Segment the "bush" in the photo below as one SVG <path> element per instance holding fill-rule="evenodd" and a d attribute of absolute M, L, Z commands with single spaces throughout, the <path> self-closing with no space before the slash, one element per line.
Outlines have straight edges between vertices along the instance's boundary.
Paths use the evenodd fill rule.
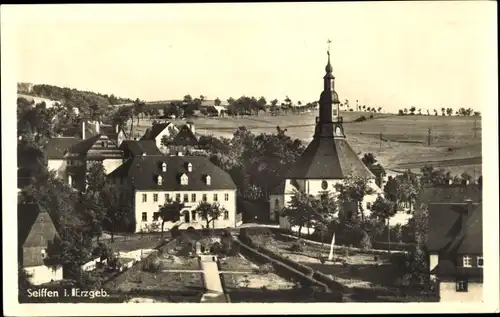
<path fill-rule="evenodd" d="M 142 270 L 146 272 L 155 273 L 157 273 L 163 269 L 162 263 L 157 259 L 153 260 L 144 262 L 142 266 Z"/>
<path fill-rule="evenodd" d="M 364 116 L 360 116 L 362 117 L 358 117 L 358 118 L 353 121 L 355 122 L 360 122 L 365 121 L 368 119 Z"/>
<path fill-rule="evenodd" d="M 210 253 L 215 254 L 221 254 L 223 249 L 221 244 L 219 242 L 215 242 L 210 248 Z"/>
<path fill-rule="evenodd" d="M 259 267 L 255 269 L 256 273 L 261 274 L 275 273 L 274 272 L 274 268 L 272 264 L 271 263 L 267 263 L 259 266 Z"/>
<path fill-rule="evenodd" d="M 290 246 L 289 250 L 293 252 L 303 252 L 303 247 L 301 243 L 300 242 L 296 242 L 294 243 Z"/>
<path fill-rule="evenodd" d="M 365 232 L 362 239 L 360 243 L 361 244 L 361 248 L 364 250 L 372 249 L 372 245 L 371 240 L 368 234 Z"/>

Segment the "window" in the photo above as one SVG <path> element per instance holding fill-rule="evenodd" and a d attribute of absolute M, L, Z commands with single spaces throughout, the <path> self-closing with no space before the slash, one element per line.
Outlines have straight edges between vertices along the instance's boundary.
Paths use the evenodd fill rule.
<path fill-rule="evenodd" d="M 164 161 L 162 164 L 162 172 L 166 172 L 167 170 L 167 165 Z"/>
<path fill-rule="evenodd" d="M 159 194 L 155 193 L 153 195 L 153 201 L 156 202 L 158 201 L 158 195 Z"/>
<path fill-rule="evenodd" d="M 484 263 L 483 257 L 482 256 L 478 256 L 477 259 L 477 266 L 479 267 L 483 267 Z"/>
<path fill-rule="evenodd" d="M 372 205 L 371 202 L 367 202 L 366 204 L 366 208 L 369 210 L 370 210 Z"/>
<path fill-rule="evenodd" d="M 196 221 L 196 212 L 197 211 L 193 210 L 191 212 L 191 217 L 192 221 Z"/>
<path fill-rule="evenodd" d="M 184 194 L 183 197 L 183 202 L 188 202 L 189 201 L 189 197 L 188 194 Z"/>
<path fill-rule="evenodd" d="M 223 213 L 224 220 L 228 220 L 229 218 L 229 212 L 228 210 L 224 210 Z"/>
<path fill-rule="evenodd" d="M 192 163 L 188 163 L 187 167 L 188 171 L 188 172 L 192 172 Z"/>
<path fill-rule="evenodd" d="M 165 195 L 164 193 L 165 202 L 171 201 L 170 200 L 170 194 L 166 193 Z"/>
<path fill-rule="evenodd" d="M 196 202 L 196 193 L 192 193 L 194 194 L 191 194 L 191 202 Z"/>
<path fill-rule="evenodd" d="M 464 279 L 460 279 L 456 281 L 456 291 L 459 292 L 467 292 L 468 290 L 468 284 L 467 280 Z"/>
<path fill-rule="evenodd" d="M 213 201 L 216 201 L 214 202 L 218 201 L 218 195 L 219 194 L 215 193 L 213 195 Z"/>
<path fill-rule="evenodd" d="M 142 212 L 142 221 L 145 222 L 147 221 L 147 213 L 146 212 Z"/>
<path fill-rule="evenodd" d="M 163 183 L 163 179 L 161 175 L 159 175 L 157 179 L 157 183 L 158 185 L 162 185 Z"/>
<path fill-rule="evenodd" d="M 279 209 L 280 204 L 280 200 L 278 199 L 276 199 L 275 202 L 275 209 Z"/>
<path fill-rule="evenodd" d="M 211 178 L 208 174 L 206 177 L 206 184 L 209 185 L 211 184 Z"/>
<path fill-rule="evenodd" d="M 207 200 L 207 194 L 203 194 L 202 197 L 203 202 L 206 202 Z"/>
<path fill-rule="evenodd" d="M 176 201 L 179 202 L 180 202 L 181 198 L 181 195 L 180 194 L 176 194 Z"/>
<path fill-rule="evenodd" d="M 322 181 L 321 186 L 323 190 L 326 190 L 328 187 L 328 182 L 326 181 Z"/>
<path fill-rule="evenodd" d="M 147 194 L 142 194 L 142 200 L 143 204 L 145 202 L 147 202 Z"/>
<path fill-rule="evenodd" d="M 227 201 L 229 200 L 229 195 L 230 194 L 226 193 L 224 195 L 224 200 Z"/>
<path fill-rule="evenodd" d="M 186 174 L 183 174 L 181 177 L 181 185 L 187 185 L 188 183 L 188 178 Z"/>
<path fill-rule="evenodd" d="M 41 255 L 42 259 L 45 259 L 47 255 L 46 252 L 46 250 L 44 249 L 41 250 Z"/>
<path fill-rule="evenodd" d="M 463 267 L 471 267 L 472 265 L 471 261 L 471 257 L 469 256 L 463 256 Z"/>

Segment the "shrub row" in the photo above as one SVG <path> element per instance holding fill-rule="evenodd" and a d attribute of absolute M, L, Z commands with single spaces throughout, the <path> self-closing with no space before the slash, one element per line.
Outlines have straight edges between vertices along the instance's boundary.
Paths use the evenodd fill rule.
<path fill-rule="evenodd" d="M 409 251 L 414 247 L 414 244 L 408 243 L 396 243 L 390 242 L 392 243 L 379 241 L 373 241 L 372 245 L 374 249 L 384 250 L 388 250 Z"/>
<path fill-rule="evenodd" d="M 294 269 L 308 276 L 312 276 L 314 271 L 309 267 L 296 262 L 290 259 L 277 254 L 263 247 L 258 247 L 257 250 L 262 253 L 293 268 Z"/>
<path fill-rule="evenodd" d="M 270 263 L 272 264 L 276 273 L 286 279 L 295 281 L 300 282 L 303 287 L 314 286 L 319 286 L 322 290 L 326 292 L 329 290 L 327 285 L 323 283 L 319 282 L 297 270 L 267 255 L 262 253 L 255 249 L 251 247 L 246 245 L 238 240 L 235 240 L 235 242 L 240 244 L 240 252 L 245 253 L 244 255 L 248 256 L 252 260 L 256 262 L 261 264 Z"/>

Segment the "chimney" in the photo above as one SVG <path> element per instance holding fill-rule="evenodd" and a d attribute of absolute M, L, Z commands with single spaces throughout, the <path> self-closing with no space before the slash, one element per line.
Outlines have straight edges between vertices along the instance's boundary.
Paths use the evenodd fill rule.
<path fill-rule="evenodd" d="M 82 139 L 85 140 L 85 121 L 82 121 Z"/>
<path fill-rule="evenodd" d="M 473 207 L 473 203 L 472 199 L 466 199 L 465 201 L 467 205 L 465 211 L 462 215 L 461 228 L 461 232 L 463 233 L 465 232 L 467 220 L 472 213 Z"/>

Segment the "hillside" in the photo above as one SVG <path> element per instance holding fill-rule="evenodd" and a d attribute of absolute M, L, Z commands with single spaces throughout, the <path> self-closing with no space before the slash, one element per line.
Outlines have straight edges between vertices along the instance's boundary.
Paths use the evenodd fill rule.
<path fill-rule="evenodd" d="M 362 122 L 351 122 L 357 118 L 367 113 L 347 112 L 342 114 L 346 122 L 344 126 L 349 143 L 359 155 L 370 152 L 375 154 L 378 160 L 388 169 L 400 170 L 408 168 L 417 171 L 427 163 L 449 170 L 454 174 L 460 174 L 465 171 L 471 175 L 481 175 L 481 117 L 443 116 L 402 116 L 383 114 L 375 114 L 375 118 Z M 274 133 L 277 126 L 287 129 L 287 134 L 294 138 L 298 138 L 308 143 L 312 140 L 316 111 L 297 115 L 281 115 L 277 116 L 263 115 L 248 117 L 198 118 L 191 119 L 195 124 L 197 133 L 219 136 L 231 137 L 235 129 L 240 126 L 245 126 L 254 133 Z M 141 120 L 136 130 L 137 135 L 142 135 L 151 124 L 150 120 Z M 431 146 L 427 145 L 429 129 L 431 129 Z M 173 120 L 177 124 L 184 124 L 182 120 Z M 382 136 L 385 141 L 380 141 L 380 132 Z M 476 121 L 476 130 L 474 130 L 474 121 Z"/>

